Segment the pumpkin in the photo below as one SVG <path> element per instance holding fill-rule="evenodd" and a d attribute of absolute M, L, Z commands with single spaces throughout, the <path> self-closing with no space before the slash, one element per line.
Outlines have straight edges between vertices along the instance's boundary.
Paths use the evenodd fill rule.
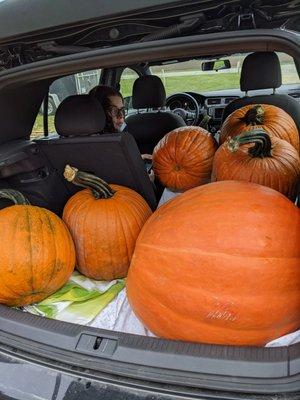
<path fill-rule="evenodd" d="M 41 207 L 31 206 L 21 193 L 10 189 L 2 189 L 0 193 L 0 198 L 6 198 L 16 204 L 0 210 L 0 278 L 0 303 L 12 306 L 22 306 L 32 303 L 41 301 L 59 289 L 66 283 L 74 269 L 75 263 L 75 248 L 70 234 L 62 220 L 52 212 Z"/>
<path fill-rule="evenodd" d="M 236 110 L 228 116 L 221 127 L 220 138 L 220 144 L 224 143 L 229 137 L 234 137 L 242 133 L 242 132 L 260 128 L 265 130 L 270 136 L 274 136 L 287 141 L 294 146 L 299 154 L 300 147 L 298 130 L 292 117 L 280 108 L 273 105 L 265 104 L 259 104 L 255 105 L 251 104 Z"/>
<path fill-rule="evenodd" d="M 126 277 L 138 235 L 142 227 L 152 212 L 145 200 L 137 193 L 131 189 L 117 185 L 109 185 L 101 179 L 91 174 L 79 171 L 75 168 L 66 165 L 64 176 L 67 180 L 86 189 L 78 192 L 69 199 L 63 211 L 63 219 L 70 230 L 75 244 L 77 269 L 87 277 L 100 280 L 111 280 Z"/>
<path fill-rule="evenodd" d="M 134 312 L 143 323 L 156 335 L 169 339 L 220 344 L 247 345 L 263 345 L 275 338 L 300 328 L 300 213 L 296 206 L 282 194 L 270 188 L 248 182 L 222 181 L 198 187 L 186 192 L 157 209 L 146 223 L 139 236 L 127 279 L 127 295 Z"/>
<path fill-rule="evenodd" d="M 175 129 L 162 138 L 154 149 L 153 156 L 153 169 L 160 182 L 166 187 L 175 192 L 181 192 L 206 183 L 210 181 L 212 167 L 213 157 L 216 150 L 216 144 L 210 133 L 201 127 L 196 127 L 188 126 Z"/>
<path fill-rule="evenodd" d="M 246 132 L 231 139 L 230 139 L 221 146 L 217 151 L 214 158 L 212 177 L 212 181 L 233 180 L 241 180 L 256 183 L 270 187 L 282 193 L 290 199 L 294 201 L 297 196 L 298 190 L 298 184 L 300 176 L 300 159 L 298 154 L 294 147 L 284 140 L 275 137 L 271 138 L 261 129 Z"/>

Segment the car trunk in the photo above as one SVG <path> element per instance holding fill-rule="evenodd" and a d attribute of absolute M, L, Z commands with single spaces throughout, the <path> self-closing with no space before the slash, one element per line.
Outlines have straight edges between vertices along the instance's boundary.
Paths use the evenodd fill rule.
<path fill-rule="evenodd" d="M 130 385 L 144 389 L 153 388 L 167 394 L 172 392 L 187 397 L 200 396 L 204 398 L 249 399 L 265 398 L 270 399 L 284 398 L 297 399 L 300 395 L 300 343 L 285 347 L 270 348 L 243 346 L 227 346 L 179 342 L 109 331 L 47 319 L 0 305 L 0 351 L 7 355 L 17 355 L 20 359 L 76 375 Z M 56 77 L 96 67 L 115 67 L 139 62 L 207 55 L 208 48 L 211 55 L 242 51 L 283 51 L 293 56 L 300 63 L 299 36 L 286 31 L 262 29 L 260 30 L 245 30 L 232 33 L 216 33 L 165 39 L 140 43 L 129 44 L 72 54 L 20 66 L 0 73 L 0 103 L 3 107 L 1 144 L 13 148 L 18 143 L 29 136 L 33 121 L 49 83 Z M 36 98 L 36 103 L 26 106 L 24 100 L 28 91 Z M 19 112 L 13 116 L 8 110 L 13 107 Z M 43 189 L 47 198 L 51 195 L 47 192 L 48 184 Z M 23 97 L 16 100 L 17 93 Z M 25 106 L 26 112 L 22 114 Z"/>

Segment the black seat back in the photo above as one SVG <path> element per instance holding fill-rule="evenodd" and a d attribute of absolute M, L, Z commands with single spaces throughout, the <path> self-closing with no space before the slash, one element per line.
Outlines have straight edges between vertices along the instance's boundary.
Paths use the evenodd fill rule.
<path fill-rule="evenodd" d="M 224 110 L 222 120 L 223 121 L 235 110 L 249 104 L 270 104 L 279 107 L 288 113 L 294 120 L 300 134 L 300 107 L 298 101 L 290 96 L 285 94 L 276 94 L 275 89 L 282 85 L 282 80 L 280 63 L 277 55 L 273 52 L 257 52 L 251 54 L 246 57 L 243 63 L 241 73 L 240 84 L 241 90 L 246 92 L 246 96 L 235 100 L 229 103 Z M 266 95 L 247 96 L 248 91 L 257 90 L 261 89 L 273 89 L 275 93 Z"/>
<path fill-rule="evenodd" d="M 134 82 L 133 89 L 132 102 L 133 108 L 138 110 L 143 109 L 156 109 L 159 111 L 150 111 L 129 115 L 126 119 L 128 130 L 136 140 L 139 149 L 142 154 L 147 153 L 151 155 L 155 146 L 169 131 L 186 125 L 183 119 L 178 115 L 160 109 L 165 106 L 166 98 L 165 90 L 162 82 L 159 77 L 150 75 L 140 77 Z"/>
<path fill-rule="evenodd" d="M 146 200 L 152 208 L 156 208 L 156 200 L 153 188 L 148 176 L 136 144 L 133 138 L 129 133 L 123 134 L 105 134 L 97 136 L 85 137 L 63 138 L 57 138 L 51 137 L 37 140 L 38 145 L 58 174 L 62 177 L 66 163 L 83 171 L 92 173 L 100 177 L 109 183 L 119 184 L 130 188 L 141 194 Z M 71 184 L 66 182 L 69 194 L 72 194 L 81 189 Z"/>
<path fill-rule="evenodd" d="M 102 108 L 95 98 L 84 95 L 79 95 L 65 100 L 58 108 L 55 124 L 59 135 L 55 135 L 35 141 L 59 176 L 63 176 L 65 165 L 69 164 L 81 170 L 95 174 L 109 183 L 119 184 L 130 188 L 141 194 L 152 208 L 156 208 L 156 199 L 153 187 L 146 170 L 137 146 L 132 136 L 128 133 L 100 134 L 104 126 Z M 65 181 L 69 196 L 81 189 Z"/>

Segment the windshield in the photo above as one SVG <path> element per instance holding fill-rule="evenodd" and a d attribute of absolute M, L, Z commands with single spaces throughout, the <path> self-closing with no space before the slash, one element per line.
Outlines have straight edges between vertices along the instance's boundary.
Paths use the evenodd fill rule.
<path fill-rule="evenodd" d="M 157 66 L 151 67 L 151 73 L 158 76 L 162 79 L 166 90 L 167 96 L 175 93 L 187 91 L 198 92 L 206 92 L 230 89 L 240 89 L 240 74 L 243 61 L 247 54 L 238 54 L 240 55 L 227 56 L 223 58 L 230 60 L 231 68 L 215 71 L 201 71 L 201 65 L 202 61 L 198 60 L 193 60 L 182 62 L 178 62 L 166 65 Z M 282 71 L 282 80 L 283 84 L 288 84 L 299 83 L 299 77 L 292 57 L 282 53 L 278 53 Z"/>

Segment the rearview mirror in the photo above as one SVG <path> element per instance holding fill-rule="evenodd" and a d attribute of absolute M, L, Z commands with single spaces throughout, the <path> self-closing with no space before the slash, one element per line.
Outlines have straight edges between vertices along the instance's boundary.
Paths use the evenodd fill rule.
<path fill-rule="evenodd" d="M 231 64 L 229 59 L 225 59 L 221 60 L 218 60 L 202 62 L 201 66 L 201 70 L 204 71 L 217 71 L 231 68 Z"/>

